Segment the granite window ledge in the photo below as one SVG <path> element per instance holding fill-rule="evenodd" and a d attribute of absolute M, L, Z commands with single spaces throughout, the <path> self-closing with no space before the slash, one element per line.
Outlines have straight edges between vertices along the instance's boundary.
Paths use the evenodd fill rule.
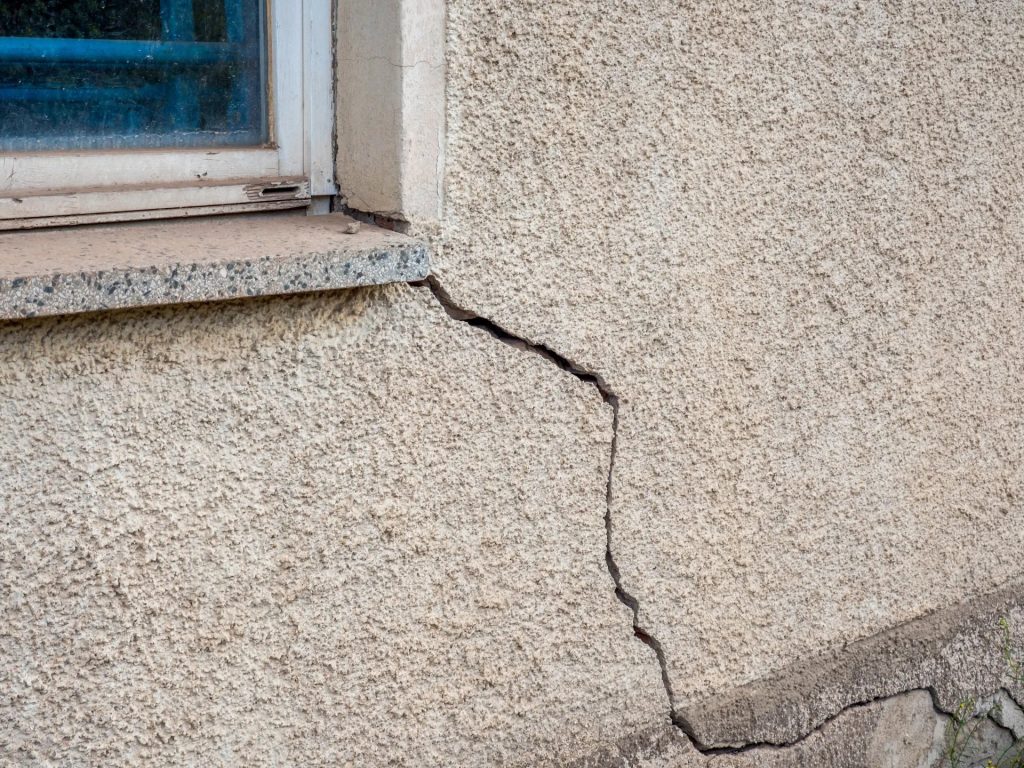
<path fill-rule="evenodd" d="M 211 301 L 306 292 L 420 280 L 429 275 L 429 258 L 426 244 L 401 234 L 355 221 L 341 214 L 306 216 L 302 212 L 220 216 L 0 233 L 0 319 L 6 320 L 156 305 Z"/>

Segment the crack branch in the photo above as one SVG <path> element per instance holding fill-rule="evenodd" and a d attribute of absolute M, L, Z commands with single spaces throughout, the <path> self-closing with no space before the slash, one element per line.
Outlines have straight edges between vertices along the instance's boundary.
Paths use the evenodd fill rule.
<path fill-rule="evenodd" d="M 755 751 L 784 750 L 798 746 L 836 720 L 851 712 L 865 708 L 874 704 L 889 701 L 916 692 L 928 692 L 933 710 L 940 716 L 948 717 L 953 714 L 939 707 L 937 691 L 929 686 L 908 688 L 894 693 L 882 695 L 848 704 L 824 719 L 805 733 L 794 739 L 786 741 L 763 741 L 746 743 L 739 746 L 711 747 L 701 744 L 688 725 L 674 718 L 674 724 L 680 728 L 697 751 L 706 756 L 711 757 L 719 755 L 739 755 Z"/>
<path fill-rule="evenodd" d="M 618 398 L 600 374 L 584 369 L 567 358 L 544 344 L 535 343 L 511 333 L 496 323 L 456 304 L 435 276 L 431 275 L 424 280 L 410 284 L 416 287 L 428 287 L 442 307 L 450 317 L 485 331 L 500 341 L 521 350 L 533 352 L 584 382 L 594 386 L 605 402 L 612 407 L 617 420 Z M 612 429 L 617 427 L 616 420 Z"/>

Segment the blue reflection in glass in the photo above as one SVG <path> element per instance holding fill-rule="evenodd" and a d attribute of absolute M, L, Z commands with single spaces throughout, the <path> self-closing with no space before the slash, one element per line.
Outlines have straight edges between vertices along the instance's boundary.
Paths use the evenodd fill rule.
<path fill-rule="evenodd" d="M 157 148 L 260 145 L 267 141 L 263 0 L 3 0 L 0 10 L 0 151 L 16 152 L 75 149 Z"/>

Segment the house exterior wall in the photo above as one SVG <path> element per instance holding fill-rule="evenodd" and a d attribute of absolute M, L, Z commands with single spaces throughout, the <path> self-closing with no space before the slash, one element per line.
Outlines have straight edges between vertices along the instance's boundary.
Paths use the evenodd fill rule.
<path fill-rule="evenodd" d="M 0 763 L 7 765 L 440 765 L 535 764 L 551 756 L 585 752 L 662 721 L 667 704 L 647 648 L 631 638 L 629 610 L 616 600 L 605 562 L 605 490 L 611 417 L 588 385 L 446 316 L 425 289 L 402 287 L 270 300 L 33 321 L 2 326 L 0 370 L 5 439 L 0 444 L 4 618 L 0 639 Z"/>
<path fill-rule="evenodd" d="M 447 226 L 434 268 L 454 301 L 601 374 L 621 401 L 614 483 L 612 548 L 626 588 L 640 603 L 640 625 L 662 644 L 678 708 L 938 609 L 986 594 L 1020 575 L 1024 530 L 1024 259 L 1021 222 L 1024 176 L 1024 81 L 1021 54 L 1024 9 L 1017 3 L 776 2 L 500 3 L 490 0 L 449 2 Z"/>
<path fill-rule="evenodd" d="M 446 161 L 442 216 L 403 214 L 433 241 L 436 283 L 0 325 L 1 584 L 6 592 L 0 652 L 0 759 L 14 764 L 856 766 L 937 764 L 948 719 L 964 694 L 1024 693 L 1005 680 L 998 618 L 1022 627 L 1024 518 L 1024 231 L 1023 9 L 1014 2 L 516 2 L 449 0 L 446 9 Z M 996 745 L 1013 729 L 985 720 L 986 738 Z"/>

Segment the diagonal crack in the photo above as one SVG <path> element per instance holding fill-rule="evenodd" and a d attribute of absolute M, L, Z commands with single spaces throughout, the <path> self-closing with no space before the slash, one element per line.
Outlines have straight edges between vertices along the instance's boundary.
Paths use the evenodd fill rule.
<path fill-rule="evenodd" d="M 701 743 L 692 726 L 676 708 L 665 652 L 659 641 L 641 626 L 639 601 L 623 587 L 620 569 L 615 560 L 612 547 L 613 535 L 612 507 L 613 503 L 613 484 L 618 445 L 620 410 L 620 399 L 600 374 L 582 367 L 550 347 L 516 335 L 493 321 L 456 304 L 437 278 L 431 274 L 425 280 L 411 283 L 413 287 L 429 289 L 446 313 L 453 319 L 483 330 L 499 341 L 517 349 L 537 354 L 560 369 L 595 388 L 603 400 L 612 410 L 612 434 L 606 490 L 606 506 L 605 513 L 606 543 L 605 560 L 618 600 L 631 610 L 633 631 L 636 638 L 652 649 L 660 666 L 662 682 L 668 697 L 671 722 L 696 750 L 706 756 L 735 755 L 766 749 L 785 749 L 798 745 L 846 713 L 918 690 L 929 692 L 935 712 L 949 716 L 939 706 L 935 691 L 931 688 L 913 688 L 848 704 L 794 740 L 785 742 L 754 742 L 728 747 L 711 747 Z"/>
<path fill-rule="evenodd" d="M 442 307 L 450 317 L 485 331 L 500 341 L 518 349 L 535 353 L 584 382 L 594 386 L 605 402 L 612 407 L 617 419 L 618 398 L 599 374 L 586 370 L 544 344 L 535 343 L 511 333 L 496 323 L 456 304 L 434 275 L 430 275 L 425 280 L 411 283 L 415 287 L 428 287 Z"/>
<path fill-rule="evenodd" d="M 620 407 L 620 399 L 600 374 L 586 369 L 549 347 L 513 334 L 493 321 L 457 305 L 434 275 L 430 275 L 423 281 L 411 283 L 415 287 L 427 287 L 450 317 L 485 331 L 498 340 L 516 348 L 537 354 L 569 374 L 594 387 L 612 411 L 612 434 L 609 465 L 606 487 L 606 504 L 605 515 L 606 541 L 605 560 L 618 600 L 631 610 L 634 636 L 652 649 L 660 666 L 661 678 L 668 698 L 672 722 L 681 727 L 689 738 L 689 732 L 674 712 L 672 691 L 664 649 L 660 643 L 640 625 L 638 600 L 623 587 L 620 570 L 613 556 L 612 545 L 613 526 L 612 521 L 613 481 L 617 454 Z"/>

